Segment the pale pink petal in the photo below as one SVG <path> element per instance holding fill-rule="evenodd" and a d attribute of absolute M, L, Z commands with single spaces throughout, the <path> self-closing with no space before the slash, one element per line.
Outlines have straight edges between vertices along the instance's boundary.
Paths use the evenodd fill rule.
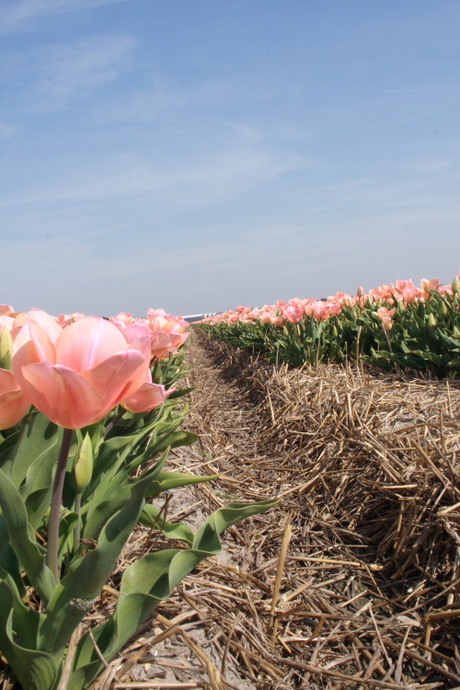
<path fill-rule="evenodd" d="M 30 406 L 30 403 L 21 389 L 0 395 L 0 430 L 7 429 L 15 425 L 23 418 Z"/>
<path fill-rule="evenodd" d="M 105 416 L 106 412 L 104 399 L 84 377 L 68 368 L 61 366 L 54 366 L 45 361 L 35 364 L 31 364 L 23 368 L 24 382 L 24 390 L 33 404 L 54 423 L 70 429 L 78 429 L 100 420 Z"/>
<path fill-rule="evenodd" d="M 41 310 L 32 310 L 26 315 L 21 314 L 15 320 L 12 332 L 14 342 L 13 355 L 26 344 L 27 346 L 29 362 L 50 361 L 54 363 L 55 359 L 55 344 L 61 333 L 61 328 L 52 316 Z"/>
<path fill-rule="evenodd" d="M 122 406 L 129 411 L 136 413 L 146 412 L 159 407 L 174 390 L 172 389 L 165 391 L 164 385 L 160 385 L 151 383 L 144 383 L 137 391 L 122 402 Z"/>
<path fill-rule="evenodd" d="M 118 328 L 108 320 L 98 317 L 84 317 L 64 328 L 58 343 L 56 356 L 57 362 L 78 372 L 89 370 L 99 365 L 117 352 L 127 350 L 128 346 L 126 339 Z"/>
<path fill-rule="evenodd" d="M 30 406 L 30 402 L 18 384 L 12 371 L 4 369 L 0 369 L 0 429 L 7 429 L 16 424 L 25 414 Z"/>
<path fill-rule="evenodd" d="M 121 401 L 136 391 L 147 379 L 149 368 L 149 361 L 137 350 L 129 350 L 125 352 L 120 352 L 107 359 L 92 370 L 84 372 L 83 375 L 94 387 L 105 400 L 107 406 L 111 409 Z"/>
<path fill-rule="evenodd" d="M 7 330 L 11 333 L 14 323 L 14 318 L 10 316 L 6 315 L 0 315 L 0 327 L 1 327 Z"/>
<path fill-rule="evenodd" d="M 131 349 L 137 349 L 143 354 L 146 359 L 150 359 L 151 354 L 150 347 L 151 336 L 148 328 L 144 323 L 134 322 L 125 326 L 123 333 Z"/>

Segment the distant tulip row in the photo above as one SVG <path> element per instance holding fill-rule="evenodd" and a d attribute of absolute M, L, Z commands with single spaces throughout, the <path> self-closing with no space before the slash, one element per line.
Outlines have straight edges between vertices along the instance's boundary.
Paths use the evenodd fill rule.
<path fill-rule="evenodd" d="M 32 404 L 55 423 L 68 429 L 78 429 L 100 421 L 119 404 L 131 412 L 146 412 L 162 404 L 171 391 L 166 391 L 163 385 L 153 382 L 150 369 L 154 360 L 161 360 L 176 352 L 188 337 L 188 323 L 179 317 L 167 314 L 162 310 L 149 310 L 146 319 L 137 319 L 126 313 L 121 313 L 110 319 L 77 314 L 54 317 L 41 310 L 33 310 L 27 313 L 15 313 L 11 306 L 1 305 L 0 313 L 0 430 L 16 425 Z"/>
<path fill-rule="evenodd" d="M 262 352 L 267 357 L 294 365 L 332 360 L 337 361 L 360 357 L 369 362 L 385 368 L 401 367 L 430 372 L 440 376 L 456 376 L 460 374 L 460 273 L 450 285 L 442 285 L 438 279 L 422 280 L 419 287 L 410 280 L 397 280 L 395 284 L 386 284 L 366 292 L 360 287 L 354 296 L 341 292 L 322 300 L 293 298 L 287 302 L 279 301 L 275 304 L 254 308 L 242 306 L 200 322 L 216 336 L 235 345 Z"/>

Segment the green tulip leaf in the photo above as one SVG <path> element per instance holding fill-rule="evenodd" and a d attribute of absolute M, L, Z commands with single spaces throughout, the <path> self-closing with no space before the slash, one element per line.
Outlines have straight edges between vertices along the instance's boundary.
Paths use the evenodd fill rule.
<path fill-rule="evenodd" d="M 78 514 L 73 511 L 66 511 L 60 516 L 59 533 L 59 560 L 68 553 L 73 546 L 74 538 L 74 530 L 78 522 L 79 518 Z"/>
<path fill-rule="evenodd" d="M 211 551 L 199 548 L 187 549 L 168 549 L 144 556 L 127 568 L 122 577 L 119 604 L 112 618 L 92 630 L 92 634 L 104 658 L 109 661 L 135 633 L 160 602 L 168 598 L 175 587 L 204 559 L 219 553 L 221 546 L 219 536 L 226 528 L 249 516 L 266 510 L 274 506 L 277 502 L 272 500 L 254 504 L 234 503 L 213 513 L 197 534 L 194 542 L 201 547 L 211 545 Z M 79 643 L 69 686 L 69 690 L 81 690 L 89 684 L 104 667 L 90 637 L 86 634 Z"/>
<path fill-rule="evenodd" d="M 161 514 L 161 508 L 155 505 L 147 504 L 143 508 L 139 520 L 142 525 L 150 528 L 154 528 L 163 533 L 168 537 L 174 539 L 178 539 L 186 542 L 191 545 L 193 541 L 194 536 L 192 531 L 188 525 L 184 523 L 172 523 L 166 522 Z"/>
<path fill-rule="evenodd" d="M 0 452 L 0 469 L 2 469 L 8 474 L 10 474 L 11 468 L 14 458 L 14 456 L 17 451 L 17 447 L 21 439 L 22 432 L 20 428 L 16 428 L 13 433 L 10 433 L 5 436 L 5 432 L 1 435 Z"/>
<path fill-rule="evenodd" d="M 190 445 L 195 442 L 197 437 L 190 432 L 182 431 L 175 431 L 158 440 L 154 446 L 155 453 L 161 452 L 165 450 L 169 447 L 174 448 L 185 445 Z"/>
<path fill-rule="evenodd" d="M 46 564 L 44 550 L 38 545 L 33 531 L 28 522 L 27 509 L 21 496 L 11 479 L 0 469 L 0 506 L 3 513 L 10 543 L 18 561 L 27 574 L 32 585 L 36 587 L 41 597 L 47 602 L 53 591 L 55 584 L 51 571 Z"/>
<path fill-rule="evenodd" d="M 23 605 L 10 582 L 6 579 L 0 581 L 0 647 L 24 690 L 53 690 L 57 677 L 58 669 L 52 655 L 39 649 L 37 641 L 40 614 Z"/>
<path fill-rule="evenodd" d="M 69 567 L 67 573 L 56 586 L 47 607 L 46 619 L 42 626 L 41 633 L 47 644 L 49 650 L 54 653 L 63 648 L 68 642 L 73 632 L 84 616 L 91 608 L 94 601 L 99 595 L 105 583 L 112 573 L 120 553 L 138 520 L 144 501 L 144 494 L 151 480 L 147 477 L 144 481 L 140 481 L 131 485 L 130 494 L 121 509 L 109 518 L 101 531 L 97 545 L 85 554 L 75 558 Z"/>
<path fill-rule="evenodd" d="M 205 476 L 203 475 L 194 475 L 186 473 L 174 472 L 160 472 L 147 492 L 147 498 L 155 497 L 164 491 L 183 486 L 201 483 L 216 479 L 218 475 Z"/>
<path fill-rule="evenodd" d="M 211 553 L 218 553 L 221 548 L 219 537 L 225 529 L 248 517 L 272 508 L 278 503 L 277 499 L 272 499 L 250 504 L 239 502 L 233 502 L 213 513 L 202 527 L 196 532 L 193 544 L 193 548 L 210 552 Z"/>
<path fill-rule="evenodd" d="M 90 501 L 86 502 L 86 517 L 84 521 L 83 536 L 88 539 L 97 539 L 102 527 L 110 516 L 114 514 L 117 510 L 121 509 L 131 494 L 133 484 L 142 482 L 142 486 L 149 487 L 161 470 L 167 460 L 168 453 L 165 453 L 155 465 L 153 468 L 139 478 L 130 480 L 124 471 L 113 476 L 110 474 L 101 481 Z"/>
<path fill-rule="evenodd" d="M 42 463 L 47 467 L 54 467 L 57 462 L 60 448 L 60 441 L 62 434 L 62 430 L 50 421 L 41 413 L 35 411 L 28 416 L 18 443 L 14 450 L 14 455 L 11 459 L 11 479 L 18 488 L 26 478 L 26 487 L 35 487 L 36 476 L 40 474 Z M 27 488 L 24 495 L 28 495 Z"/>
<path fill-rule="evenodd" d="M 0 513 L 0 572 L 2 569 L 12 577 L 16 585 L 22 596 L 25 596 L 25 589 L 23 580 L 21 574 L 21 569 L 14 551 L 9 541 L 8 531 L 4 516 Z"/>

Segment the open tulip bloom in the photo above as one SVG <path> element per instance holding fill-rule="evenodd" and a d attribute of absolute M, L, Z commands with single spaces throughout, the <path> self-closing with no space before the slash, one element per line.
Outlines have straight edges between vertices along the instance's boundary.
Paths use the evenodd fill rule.
<path fill-rule="evenodd" d="M 17 380 L 33 405 L 55 423 L 69 429 L 78 429 L 102 420 L 112 409 L 137 392 L 145 384 L 152 384 L 149 368 L 150 362 L 150 337 L 147 329 L 139 326 L 131 342 L 127 340 L 126 335 L 108 320 L 96 317 L 84 317 L 65 327 L 60 326 L 53 317 L 42 311 L 37 310 L 31 312 L 14 341 L 12 356 L 12 368 Z M 136 411 L 146 411 L 158 405 L 155 388 L 151 401 L 145 393 L 144 409 Z"/>
<path fill-rule="evenodd" d="M 219 537 L 226 527 L 274 505 L 274 500 L 251 504 L 234 503 L 215 512 L 195 535 L 186 524 L 165 523 L 161 504 L 153 502 L 163 491 L 213 478 L 164 471 L 169 449 L 195 441 L 194 435 L 180 429 L 188 409 L 181 404 L 181 392 L 158 382 L 158 370 L 175 384 L 181 371 L 168 360 L 154 361 L 155 334 L 149 319 L 108 319 L 79 315 L 55 318 L 40 309 L 16 316 L 10 306 L 1 313 L 0 331 L 7 329 L 0 360 L 0 543 L 0 649 L 24 690 L 83 690 L 95 679 L 106 663 L 119 651 L 151 612 L 202 559 L 217 553 L 221 547 Z M 96 601 L 133 529 L 140 523 L 183 542 L 182 547 L 150 553 L 128 567 L 121 579 L 119 603 L 111 615 L 91 629 L 84 619 Z M 186 339 L 184 322 L 177 320 L 182 342 Z M 172 338 L 169 353 L 177 351 L 179 340 Z M 155 382 L 150 371 L 155 363 Z"/>

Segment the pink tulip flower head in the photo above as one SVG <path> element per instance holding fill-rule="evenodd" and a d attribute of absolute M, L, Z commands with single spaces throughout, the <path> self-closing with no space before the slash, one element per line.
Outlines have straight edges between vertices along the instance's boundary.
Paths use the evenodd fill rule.
<path fill-rule="evenodd" d="M 78 429 L 99 421 L 105 417 L 114 407 L 133 394 L 148 380 L 150 356 L 145 345 L 149 342 L 148 333 L 140 334 L 138 330 L 130 342 L 119 328 L 107 320 L 99 317 L 82 317 L 63 328 L 54 317 L 41 310 L 33 310 L 27 315 L 14 339 L 12 354 L 12 368 L 18 382 L 31 402 L 53 422 L 69 429 Z"/>
<path fill-rule="evenodd" d="M 160 360 L 165 359 L 171 353 L 176 353 L 179 348 L 183 345 L 189 336 L 188 328 L 189 324 L 183 318 L 168 314 L 163 309 L 149 309 L 147 315 L 146 323 L 150 331 L 151 343 L 151 353 L 154 358 Z"/>
<path fill-rule="evenodd" d="M 396 312 L 396 308 L 389 309 L 383 306 L 376 310 L 376 315 L 381 319 L 384 330 L 388 333 L 392 328 L 394 323 L 392 318 Z"/>

